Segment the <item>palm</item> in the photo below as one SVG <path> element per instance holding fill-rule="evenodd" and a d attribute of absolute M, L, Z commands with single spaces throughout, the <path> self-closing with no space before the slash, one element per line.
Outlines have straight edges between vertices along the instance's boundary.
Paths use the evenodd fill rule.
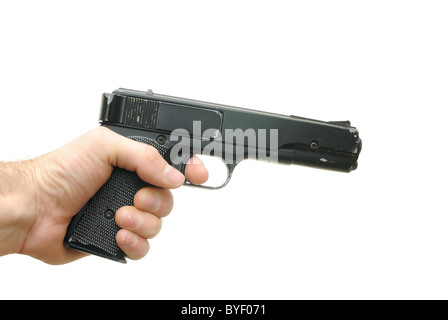
<path fill-rule="evenodd" d="M 41 170 L 40 174 L 44 191 L 39 194 L 42 207 L 35 217 L 35 222 L 28 233 L 22 252 L 30 255 L 51 264 L 57 264 L 66 263 L 84 256 L 84 254 L 67 249 L 62 243 L 68 226 L 72 218 L 108 179 L 112 170 L 112 166 L 99 159 L 95 154 L 94 145 L 73 143 L 40 158 Z M 61 157 L 62 152 L 70 156 Z"/>

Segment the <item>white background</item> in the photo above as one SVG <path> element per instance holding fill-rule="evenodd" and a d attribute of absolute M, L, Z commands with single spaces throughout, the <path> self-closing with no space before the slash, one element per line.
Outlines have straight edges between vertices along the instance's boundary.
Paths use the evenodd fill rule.
<path fill-rule="evenodd" d="M 108 1 L 3 1 L 0 5 L 0 159 L 4 161 L 28 159 L 57 148 L 96 126 L 101 94 L 122 87 L 143 90 L 150 88 L 159 93 L 323 120 L 349 120 L 359 129 L 363 144 L 358 170 L 348 174 L 300 167 L 244 162 L 236 168 L 231 183 L 220 191 L 210 191 L 184 187 L 174 191 L 175 207 L 157 238 L 151 241 L 151 252 L 142 260 L 122 265 L 95 257 L 89 257 L 64 266 L 50 266 L 26 256 L 13 255 L 0 258 L 0 298 L 77 299 L 387 299 L 448 298 L 448 211 L 446 207 L 447 153 L 446 109 L 448 101 L 448 2 L 442 1 Z"/>

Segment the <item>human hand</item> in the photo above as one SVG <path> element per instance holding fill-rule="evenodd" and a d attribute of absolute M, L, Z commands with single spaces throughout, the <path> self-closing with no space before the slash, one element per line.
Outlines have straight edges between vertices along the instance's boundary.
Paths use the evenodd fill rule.
<path fill-rule="evenodd" d="M 116 240 L 118 245 L 130 259 L 140 259 L 149 251 L 149 244 L 147 240 L 157 235 L 161 227 L 161 218 L 169 214 L 173 206 L 173 198 L 169 189 L 180 187 L 184 182 L 185 177 L 167 163 L 153 147 L 121 136 L 104 127 L 98 127 L 61 148 L 32 160 L 0 164 L 0 254 L 19 253 L 31 256 L 50 264 L 61 264 L 70 262 L 87 255 L 64 247 L 63 241 L 68 225 L 75 214 L 79 212 L 87 202 L 109 178 L 114 166 L 136 172 L 142 180 L 164 189 L 146 187 L 136 193 L 133 207 L 123 207 L 116 212 L 115 221 L 122 228 L 117 234 Z M 202 184 L 208 179 L 208 172 L 197 158 L 187 165 L 185 174 L 188 180 L 195 184 Z"/>

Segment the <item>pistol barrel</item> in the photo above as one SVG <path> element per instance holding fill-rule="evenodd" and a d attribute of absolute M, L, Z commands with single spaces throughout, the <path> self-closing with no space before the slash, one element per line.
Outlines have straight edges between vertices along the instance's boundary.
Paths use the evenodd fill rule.
<path fill-rule="evenodd" d="M 348 172 L 357 168 L 357 160 L 361 150 L 361 141 L 358 130 L 347 121 L 321 121 L 295 116 L 290 116 L 194 100 L 158 94 L 154 94 L 151 90 L 145 92 L 118 88 L 113 94 L 104 94 L 100 117 L 100 123 L 115 125 L 170 135 L 177 129 L 182 129 L 181 134 L 188 136 L 194 145 L 194 141 L 200 140 L 201 148 L 191 151 L 200 152 L 207 147 L 207 143 L 213 141 L 216 147 L 221 143 L 220 150 L 213 150 L 214 156 L 221 156 L 228 163 L 250 158 L 290 164 L 303 165 L 332 170 Z M 229 156 L 229 150 L 234 153 Z"/>

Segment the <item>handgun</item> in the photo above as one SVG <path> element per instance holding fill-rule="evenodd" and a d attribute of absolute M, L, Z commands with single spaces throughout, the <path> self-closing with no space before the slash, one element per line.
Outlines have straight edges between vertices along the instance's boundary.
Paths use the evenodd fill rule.
<path fill-rule="evenodd" d="M 362 145 L 358 130 L 347 121 L 320 121 L 297 116 L 289 116 L 153 93 L 152 90 L 140 91 L 125 89 L 120 89 L 102 95 L 99 121 L 100 125 L 133 140 L 153 146 L 168 163 L 183 173 L 189 159 L 195 155 L 204 155 L 222 159 L 227 171 L 226 179 L 217 186 L 196 185 L 185 180 L 185 185 L 212 189 L 218 189 L 227 185 L 236 166 L 243 160 L 252 159 L 288 165 L 301 165 L 330 170 L 348 172 L 356 169 Z M 115 222 L 115 211 L 124 206 L 132 206 L 135 193 L 142 188 L 152 185 L 140 179 L 136 173 L 115 167 L 109 179 L 73 218 L 68 227 L 63 243 L 70 248 L 126 264 L 126 255 L 118 246 L 115 239 L 119 228 Z"/>

